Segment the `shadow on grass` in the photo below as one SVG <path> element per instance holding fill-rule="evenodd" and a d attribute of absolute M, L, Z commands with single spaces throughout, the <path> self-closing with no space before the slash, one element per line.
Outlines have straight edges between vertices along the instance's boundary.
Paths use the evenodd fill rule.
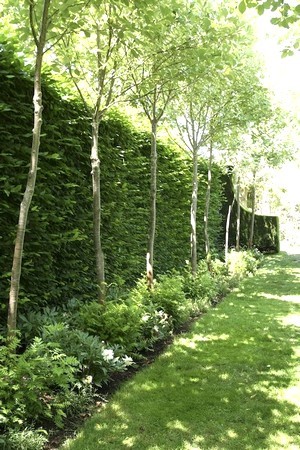
<path fill-rule="evenodd" d="M 300 263 L 285 254 L 269 259 L 256 278 L 247 279 L 239 289 L 231 294 L 216 308 L 195 324 L 191 332 L 177 338 L 172 346 L 150 367 L 137 374 L 134 379 L 124 384 L 108 405 L 88 422 L 78 438 L 66 447 L 71 450 L 120 449 L 132 448 L 141 450 L 204 449 L 217 450 L 250 449 L 300 449 L 299 429 L 300 386 L 296 376 L 300 323 L 289 321 L 291 317 L 300 317 L 300 304 L 287 298 L 300 297 L 299 275 Z"/>

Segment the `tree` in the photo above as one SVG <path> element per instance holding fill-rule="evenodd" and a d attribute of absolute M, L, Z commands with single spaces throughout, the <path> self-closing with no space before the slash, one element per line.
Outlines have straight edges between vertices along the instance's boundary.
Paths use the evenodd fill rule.
<path fill-rule="evenodd" d="M 207 11 L 202 22 L 198 20 L 198 28 L 203 27 L 202 36 L 198 31 L 198 50 L 194 50 L 193 56 L 195 64 L 191 64 L 186 70 L 186 84 L 182 89 L 182 98 L 176 104 L 174 115 L 178 117 L 175 121 L 185 148 L 192 154 L 193 162 L 193 187 L 191 205 L 191 249 L 192 271 L 195 275 L 197 268 L 197 248 L 196 215 L 198 188 L 197 183 L 197 168 L 198 154 L 201 148 L 207 152 L 208 158 L 206 201 L 204 217 L 204 226 L 205 248 L 208 266 L 210 266 L 211 254 L 209 231 L 209 217 L 213 155 L 213 150 L 220 150 L 226 146 L 234 128 L 241 130 L 257 115 L 257 92 L 260 92 L 259 101 L 264 104 L 262 97 L 267 91 L 261 87 L 258 76 L 259 71 L 257 62 L 250 48 L 248 28 L 234 15 L 227 9 L 226 13 L 222 10 Z"/>
<path fill-rule="evenodd" d="M 34 8 L 33 4 L 29 4 L 29 16 L 32 33 L 36 48 L 36 58 L 34 76 L 34 94 L 33 98 L 34 112 L 34 121 L 32 141 L 30 166 L 28 176 L 25 192 L 20 207 L 19 218 L 15 243 L 12 268 L 7 325 L 8 329 L 8 337 L 12 338 L 15 334 L 17 326 L 17 311 L 19 290 L 22 264 L 22 258 L 25 234 L 28 214 L 35 187 L 38 163 L 38 159 L 42 121 L 42 97 L 41 78 L 42 64 L 47 33 L 49 16 L 49 10 L 50 0 L 44 0 L 43 7 L 39 22 L 39 31 L 34 26 Z"/>
<path fill-rule="evenodd" d="M 290 46 L 284 49 L 282 55 L 287 56 L 294 54 L 294 50 L 298 50 L 300 46 L 300 39 L 296 37 L 299 33 L 299 28 L 294 27 L 299 27 L 300 13 L 300 4 L 296 5 L 294 1 L 278 0 L 244 0 L 239 3 L 239 9 L 241 13 L 245 12 L 247 8 L 255 8 L 259 15 L 263 15 L 266 11 L 270 11 L 271 19 L 271 23 L 278 26 L 294 30 L 293 42 L 292 46 Z"/>
<path fill-rule="evenodd" d="M 245 12 L 247 8 L 255 8 L 260 16 L 266 11 L 269 10 L 274 14 L 271 15 L 275 16 L 271 19 L 271 23 L 284 27 L 288 28 L 292 24 L 296 22 L 300 19 L 300 5 L 293 4 L 293 2 L 284 0 L 244 0 L 239 3 L 239 9 L 241 13 Z"/>
<path fill-rule="evenodd" d="M 119 102 L 124 101 L 130 87 L 128 71 L 124 64 L 125 50 L 125 44 L 128 40 L 132 40 L 135 25 L 134 14 L 138 12 L 134 5 L 130 6 L 126 2 L 108 1 L 89 5 L 84 14 L 84 21 L 79 30 L 64 37 L 57 54 L 61 65 L 67 69 L 76 91 L 80 97 L 91 120 L 91 151 L 90 155 L 93 192 L 93 220 L 96 269 L 99 302 L 104 303 L 106 292 L 104 257 L 102 246 L 101 194 L 100 185 L 101 160 L 99 152 L 99 126 L 108 111 Z"/>
<path fill-rule="evenodd" d="M 173 99 L 178 95 L 178 81 L 181 76 L 180 62 L 188 43 L 184 25 L 186 16 L 181 2 L 170 1 L 161 5 L 157 4 L 151 10 L 154 26 L 149 22 L 146 30 L 141 33 L 135 46 L 128 50 L 128 65 L 133 55 L 138 55 L 139 64 L 135 66 L 131 72 L 134 85 L 132 100 L 135 104 L 140 105 L 149 121 L 151 128 L 151 144 L 150 163 L 151 167 L 150 194 L 150 206 L 149 229 L 146 262 L 146 270 L 149 289 L 153 288 L 154 266 L 154 251 L 156 224 L 157 180 L 157 130 L 159 122 L 163 119 L 168 106 Z"/>
<path fill-rule="evenodd" d="M 62 38 L 63 32 L 61 27 L 67 27 L 71 12 L 73 3 L 67 0 L 63 5 L 59 1 L 53 0 L 43 0 L 42 2 L 28 1 L 16 8 L 15 2 L 8 2 L 5 4 L 6 12 L 12 16 L 18 25 L 18 32 L 21 42 L 32 38 L 35 49 L 34 80 L 33 108 L 34 106 L 31 154 L 30 164 L 26 187 L 20 207 L 14 250 L 9 298 L 7 328 L 8 328 L 8 337 L 12 339 L 15 335 L 17 324 L 17 312 L 19 291 L 22 266 L 22 260 L 24 243 L 28 214 L 35 188 L 37 173 L 41 133 L 43 104 L 42 99 L 42 70 L 43 60 L 45 52 L 51 48 L 50 39 L 53 44 Z M 81 8 L 83 3 L 76 4 L 76 8 Z M 58 27 L 58 16 L 61 21 Z"/>
<path fill-rule="evenodd" d="M 287 138 L 288 134 L 286 131 L 288 124 L 283 111 L 270 105 L 266 104 L 261 110 L 259 116 L 254 117 L 255 121 L 249 124 L 246 132 L 237 139 L 239 150 L 234 152 L 233 159 L 231 155 L 231 165 L 233 162 L 236 181 L 236 198 L 238 192 L 238 206 L 240 203 L 240 192 L 241 186 L 248 194 L 248 206 L 251 212 L 251 218 L 248 237 L 248 245 L 251 249 L 254 244 L 254 232 L 256 208 L 258 191 L 265 188 L 266 173 L 270 168 L 279 167 L 285 161 L 291 157 L 292 151 Z M 239 250 L 239 236 L 240 218 L 238 213 L 237 234 L 236 245 Z"/>

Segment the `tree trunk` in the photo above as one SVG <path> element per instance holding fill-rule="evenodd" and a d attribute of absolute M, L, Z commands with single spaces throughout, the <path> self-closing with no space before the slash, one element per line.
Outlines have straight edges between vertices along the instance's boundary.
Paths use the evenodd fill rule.
<path fill-rule="evenodd" d="M 153 279 L 154 273 L 153 268 L 154 250 L 154 246 L 156 226 L 156 208 L 157 186 L 157 126 L 157 122 L 154 118 L 151 122 L 151 165 L 150 206 L 150 217 L 149 232 L 148 245 L 146 266 L 147 274 L 147 281 L 149 289 L 152 289 L 153 285 Z"/>
<path fill-rule="evenodd" d="M 196 218 L 197 213 L 198 191 L 198 149 L 194 147 L 193 152 L 193 176 L 192 187 L 191 210 L 191 260 L 192 276 L 195 277 L 197 273 L 197 216 Z"/>
<path fill-rule="evenodd" d="M 48 15 L 49 5 L 51 0 L 44 0 L 43 11 L 40 27 L 38 40 L 36 42 L 36 56 L 34 78 L 34 93 L 33 97 L 34 115 L 34 119 L 32 141 L 30 166 L 25 190 L 20 207 L 13 259 L 9 299 L 7 324 L 8 332 L 8 339 L 12 339 L 15 337 L 17 324 L 17 312 L 20 281 L 22 266 L 23 249 L 27 223 L 27 219 L 35 187 L 37 171 L 40 142 L 40 138 L 42 122 L 42 112 L 43 108 L 42 101 L 41 74 L 44 49 L 46 38 L 48 22 Z"/>
<path fill-rule="evenodd" d="M 240 249 L 240 217 L 241 213 L 240 204 L 240 177 L 238 177 L 237 182 L 236 192 L 237 210 L 236 229 L 236 251 L 239 251 Z"/>
<path fill-rule="evenodd" d="M 104 255 L 102 250 L 101 235 L 101 202 L 100 179 L 100 163 L 98 147 L 99 137 L 99 125 L 100 121 L 98 113 L 96 111 L 93 116 L 92 125 L 92 136 L 91 157 L 90 155 L 92 169 L 91 173 L 92 175 L 93 197 L 93 221 L 94 239 L 94 243 L 96 266 L 96 271 L 98 291 L 98 300 L 101 304 L 105 302 L 106 289 L 105 282 Z"/>
<path fill-rule="evenodd" d="M 248 243 L 250 250 L 253 246 L 254 231 L 255 215 L 255 198 L 256 194 L 255 183 L 256 174 L 254 172 L 253 177 L 253 182 L 251 190 L 251 221 L 249 239 L 249 245 Z"/>
<path fill-rule="evenodd" d="M 225 241 L 225 262 L 226 264 L 228 260 L 229 244 L 229 236 L 230 222 L 232 210 L 234 203 L 235 200 L 233 198 L 233 201 L 231 205 L 229 205 L 228 210 L 226 222 L 226 226 Z"/>
<path fill-rule="evenodd" d="M 211 185 L 212 171 L 211 173 L 212 166 L 213 150 L 213 146 L 212 142 L 210 142 L 209 153 L 208 174 L 207 183 L 206 198 L 205 202 L 204 221 L 204 227 L 205 247 L 206 257 L 208 269 L 211 270 L 211 254 L 209 234 L 208 226 L 209 224 L 209 213 L 210 203 Z"/>

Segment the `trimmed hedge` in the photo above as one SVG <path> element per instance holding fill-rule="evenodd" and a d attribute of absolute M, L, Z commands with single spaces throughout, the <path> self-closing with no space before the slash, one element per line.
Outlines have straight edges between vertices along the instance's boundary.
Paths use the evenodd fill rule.
<path fill-rule="evenodd" d="M 261 215 L 255 214 L 253 244 L 259 251 L 267 253 L 278 253 L 280 249 L 279 218 L 276 216 Z M 241 204 L 241 214 L 240 219 L 241 223 L 240 228 L 240 246 L 247 248 L 248 244 L 251 222 L 251 211 L 247 210 Z M 222 214 L 224 218 L 224 230 L 225 228 L 225 223 L 229 205 L 232 204 L 234 197 L 234 193 L 232 184 L 232 180 L 230 175 L 223 176 L 227 202 L 224 203 L 222 210 Z M 229 234 L 229 247 L 235 247 L 236 235 L 237 202 L 235 202 L 232 209 Z"/>
<path fill-rule="evenodd" d="M 20 296 L 20 311 L 24 310 L 24 304 L 30 301 L 30 306 L 58 305 L 73 297 L 90 299 L 96 296 L 92 223 L 92 196 L 90 168 L 90 120 L 85 114 L 81 104 L 64 100 L 55 83 L 45 76 L 43 87 L 44 110 L 38 176 L 30 213 L 25 241 Z M 101 190 L 103 209 L 103 245 L 108 283 L 131 284 L 144 272 L 148 229 L 150 176 L 149 162 L 150 152 L 150 134 L 137 132 L 129 122 L 117 112 L 113 112 L 100 126 Z M 32 78 L 15 58 L 12 47 L 3 43 L 0 47 L 0 174 L 0 275 L 1 279 L 0 306 L 6 309 L 16 225 L 18 220 L 19 207 L 27 177 L 30 154 L 32 121 Z M 156 274 L 182 268 L 189 257 L 191 174 L 191 161 L 169 145 L 158 143 L 158 170 L 157 237 L 154 257 Z M 221 217 L 219 213 L 222 197 L 222 188 L 219 169 L 215 165 L 213 173 L 210 226 L 210 234 L 213 248 L 218 245 L 221 232 Z M 199 205 L 199 256 L 203 256 L 203 216 L 206 182 L 206 163 L 202 162 L 199 169 L 200 186 Z"/>

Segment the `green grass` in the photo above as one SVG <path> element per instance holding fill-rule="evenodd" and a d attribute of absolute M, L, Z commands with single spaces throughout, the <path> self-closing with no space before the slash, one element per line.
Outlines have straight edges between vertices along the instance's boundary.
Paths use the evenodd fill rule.
<path fill-rule="evenodd" d="M 200 449 L 219 450 L 248 449 L 293 450 L 300 449 L 300 385 L 299 362 L 300 351 L 299 342 L 300 318 L 300 259 L 282 254 L 268 259 L 255 277 L 247 279 L 216 308 L 212 309 L 195 324 L 189 333 L 177 337 L 174 343 L 149 367 L 140 372 L 122 387 L 102 409 L 87 422 L 74 441 L 69 441 L 61 448 L 71 450 L 111 450 L 130 449 L 143 450 Z"/>

